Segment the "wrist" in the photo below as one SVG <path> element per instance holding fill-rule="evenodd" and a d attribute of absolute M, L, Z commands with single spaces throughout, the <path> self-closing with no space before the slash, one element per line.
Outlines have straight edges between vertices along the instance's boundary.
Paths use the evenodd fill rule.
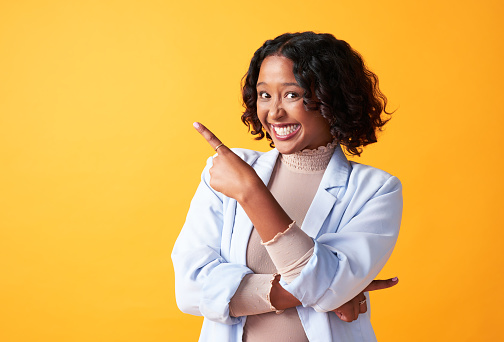
<path fill-rule="evenodd" d="M 283 310 L 297 306 L 301 304 L 299 300 L 281 286 L 279 282 L 280 278 L 278 274 L 272 282 L 272 286 L 270 292 L 270 301 L 273 306 L 278 310 Z"/>
<path fill-rule="evenodd" d="M 252 179 L 248 181 L 244 181 L 242 185 L 242 189 L 240 193 L 235 198 L 239 204 L 243 207 L 257 205 L 263 201 L 264 197 L 271 194 L 266 186 L 258 176 L 257 176 Z"/>

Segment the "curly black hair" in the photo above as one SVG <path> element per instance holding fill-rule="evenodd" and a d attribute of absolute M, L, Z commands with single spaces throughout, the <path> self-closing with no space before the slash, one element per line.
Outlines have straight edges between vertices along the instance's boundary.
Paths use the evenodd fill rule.
<path fill-rule="evenodd" d="M 286 33 L 266 42 L 255 52 L 250 64 L 249 68 L 242 81 L 242 94 L 245 110 L 241 118 L 242 122 L 248 126 L 250 132 L 254 135 L 259 135 L 254 139 L 259 140 L 265 137 L 271 141 L 270 146 L 274 147 L 271 137 L 263 128 L 257 114 L 257 93 L 256 86 L 261 65 L 264 59 L 269 56 L 276 55 L 283 56 L 293 61 L 293 72 L 298 83 L 304 90 L 303 100 L 306 110 L 320 110 L 321 115 L 329 121 L 331 133 L 346 150 L 349 154 L 361 156 L 362 147 L 377 141 L 376 131 L 381 129 L 390 118 L 383 118 L 381 113 L 392 114 L 386 110 L 387 98 L 379 89 L 377 76 L 367 68 L 360 54 L 351 48 L 347 42 L 336 39 L 332 34 L 319 34 L 312 32 L 302 32 L 300 33 Z M 313 91 L 317 101 L 313 101 Z"/>

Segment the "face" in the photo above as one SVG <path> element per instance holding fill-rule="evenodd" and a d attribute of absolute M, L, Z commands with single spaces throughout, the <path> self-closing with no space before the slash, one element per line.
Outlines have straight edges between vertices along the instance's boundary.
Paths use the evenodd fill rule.
<path fill-rule="evenodd" d="M 272 138 L 276 148 L 283 154 L 291 154 L 306 149 L 315 149 L 320 146 L 326 145 L 333 140 L 327 120 L 323 118 L 318 110 L 307 111 L 303 103 L 304 90 L 297 82 L 293 73 L 293 62 L 288 58 L 281 56 L 268 56 L 262 62 L 256 87 L 258 95 L 257 102 L 257 114 L 263 126 Z"/>

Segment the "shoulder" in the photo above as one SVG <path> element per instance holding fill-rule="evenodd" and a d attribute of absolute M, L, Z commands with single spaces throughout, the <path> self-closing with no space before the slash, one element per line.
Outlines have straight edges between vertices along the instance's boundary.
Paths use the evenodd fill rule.
<path fill-rule="evenodd" d="M 254 167 L 258 164 L 263 164 L 263 162 L 271 162 L 272 158 L 274 161 L 278 155 L 278 152 L 275 148 L 267 152 L 262 152 L 248 149 L 240 148 L 230 148 L 231 151 L 237 155 L 247 163 Z M 208 158 L 206 164 L 204 172 L 211 168 L 213 164 L 213 158 L 215 155 Z"/>
<path fill-rule="evenodd" d="M 348 177 L 345 184 L 338 188 L 329 189 L 328 191 L 336 197 L 340 203 L 339 210 L 342 214 L 340 223 L 342 227 L 348 223 L 356 216 L 365 212 L 367 216 L 360 216 L 373 218 L 382 217 L 397 223 L 400 222 L 403 204 L 402 191 L 402 185 L 398 178 L 383 170 L 367 165 L 361 164 L 354 162 L 348 162 L 349 170 Z"/>
<path fill-rule="evenodd" d="M 326 189 L 335 188 L 350 190 L 350 193 L 356 192 L 359 193 L 363 192 L 367 194 L 375 192 L 384 185 L 389 183 L 400 187 L 400 183 L 398 179 L 387 172 L 371 166 L 348 160 L 342 151 L 340 146 L 335 151 L 333 155 L 326 171 L 327 175 L 322 180 L 322 184 Z"/>
<path fill-rule="evenodd" d="M 262 152 L 253 150 L 238 148 L 232 148 L 231 150 L 241 158 L 255 169 L 269 168 L 273 164 L 274 164 L 278 156 L 278 150 L 274 149 L 266 152 Z"/>
<path fill-rule="evenodd" d="M 392 177 L 396 177 L 385 171 L 372 166 L 359 163 L 357 162 L 351 161 L 349 162 L 351 169 L 351 177 L 361 180 L 367 178 L 369 178 L 377 182 L 384 182 Z"/>
<path fill-rule="evenodd" d="M 250 164 L 252 163 L 262 155 L 266 152 L 262 152 L 248 149 L 240 148 L 231 148 L 232 151 L 241 158 L 245 161 Z"/>
<path fill-rule="evenodd" d="M 371 166 L 362 164 L 355 162 L 349 162 L 351 170 L 348 180 L 348 188 L 361 192 L 363 191 L 369 193 L 369 195 L 377 195 L 382 192 L 401 191 L 402 187 L 400 180 L 396 177 L 385 171 Z"/>

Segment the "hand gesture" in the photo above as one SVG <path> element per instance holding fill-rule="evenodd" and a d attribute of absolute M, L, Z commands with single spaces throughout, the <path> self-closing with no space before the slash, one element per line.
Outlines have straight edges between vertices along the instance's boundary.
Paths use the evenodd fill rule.
<path fill-rule="evenodd" d="M 220 192 L 226 196 L 233 198 L 241 203 L 250 191 L 254 191 L 258 186 L 265 186 L 251 166 L 245 162 L 221 142 L 213 133 L 200 123 L 196 122 L 193 125 L 198 132 L 202 135 L 209 144 L 217 153 L 213 158 L 213 165 L 210 169 L 210 186 L 215 190 Z"/>
<path fill-rule="evenodd" d="M 367 307 L 366 298 L 363 292 L 385 289 L 393 286 L 398 283 L 398 278 L 391 278 L 393 279 L 381 280 L 374 280 L 360 293 L 355 297 L 335 310 L 333 310 L 340 319 L 346 322 L 352 322 L 358 318 L 359 314 L 367 312 Z"/>

